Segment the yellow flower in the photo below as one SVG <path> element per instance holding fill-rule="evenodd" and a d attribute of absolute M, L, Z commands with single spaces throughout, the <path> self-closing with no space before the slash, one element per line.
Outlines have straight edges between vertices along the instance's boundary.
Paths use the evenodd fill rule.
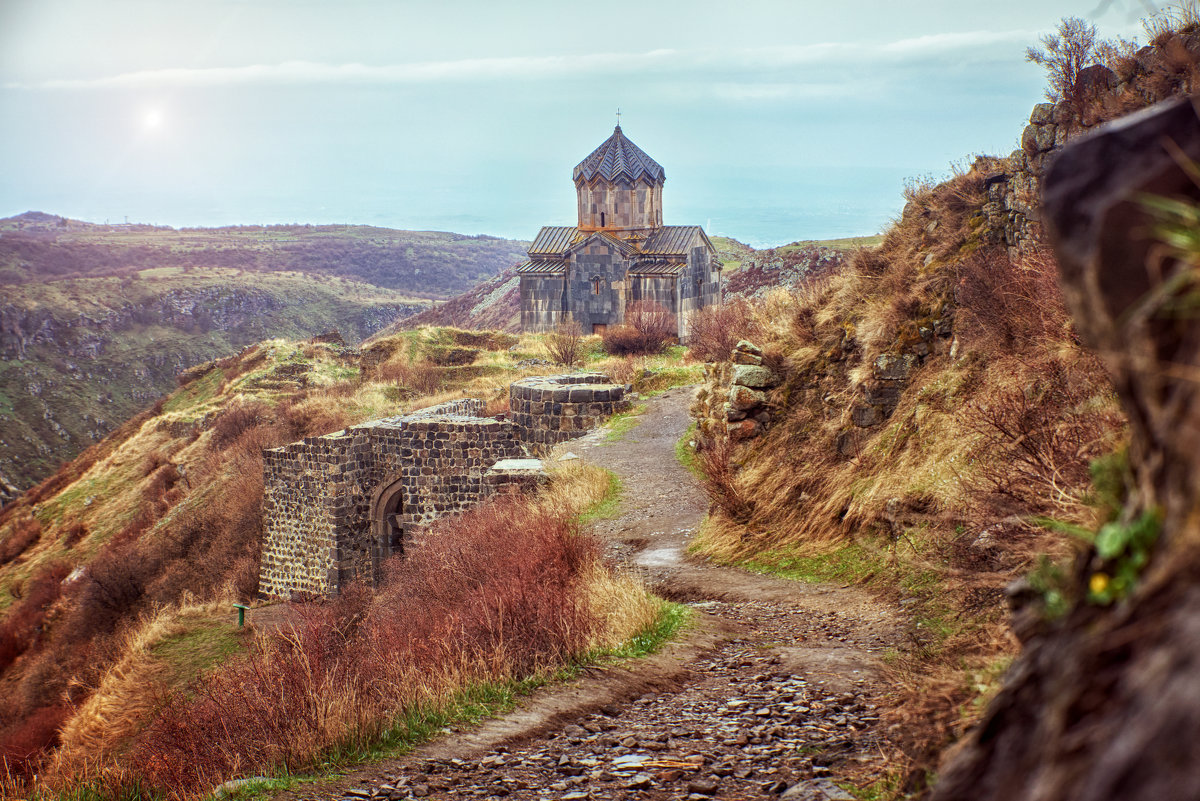
<path fill-rule="evenodd" d="M 1092 594 L 1097 595 L 1101 594 L 1106 590 L 1109 584 L 1109 578 L 1105 573 L 1099 572 L 1092 575 L 1089 582 L 1089 588 Z"/>

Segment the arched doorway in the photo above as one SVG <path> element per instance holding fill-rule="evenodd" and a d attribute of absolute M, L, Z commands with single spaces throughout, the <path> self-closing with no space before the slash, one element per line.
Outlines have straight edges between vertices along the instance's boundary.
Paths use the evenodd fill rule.
<path fill-rule="evenodd" d="M 384 483 L 374 492 L 370 509 L 371 533 L 373 543 L 372 576 L 376 584 L 380 578 L 380 568 L 383 561 L 394 554 L 404 553 L 404 534 L 401 518 L 403 510 L 404 489 L 402 478 Z"/>

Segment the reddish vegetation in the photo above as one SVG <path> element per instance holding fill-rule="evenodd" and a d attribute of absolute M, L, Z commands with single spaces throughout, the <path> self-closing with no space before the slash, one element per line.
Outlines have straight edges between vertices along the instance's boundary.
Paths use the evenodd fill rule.
<path fill-rule="evenodd" d="M 677 324 L 675 315 L 659 304 L 649 301 L 639 301 L 629 305 L 626 310 L 624 323 L 608 327 L 601 336 L 604 350 L 613 356 L 659 354 L 676 339 Z"/>
<path fill-rule="evenodd" d="M 362 587 L 352 588 L 334 603 L 297 608 L 302 622 L 294 632 L 265 642 L 246 659 L 205 680 L 191 697 L 166 698 L 165 710 L 134 749 L 131 764 L 142 765 L 150 784 L 181 794 L 207 787 L 238 772 L 283 765 L 293 770 L 307 767 L 331 741 L 354 742 L 378 732 L 379 721 L 436 696 L 437 691 L 464 679 L 486 680 L 526 674 L 543 667 L 560 664 L 585 650 L 596 625 L 581 591 L 582 580 L 597 558 L 597 546 L 564 518 L 516 499 L 501 499 L 439 523 L 410 557 L 389 563 L 385 588 L 375 596 Z"/>
<path fill-rule="evenodd" d="M 725 300 L 721 305 L 705 307 L 694 313 L 689 322 L 689 337 L 688 344 L 691 355 L 699 361 L 711 362 L 728 360 L 738 341 L 744 339 L 755 340 L 759 333 L 759 327 L 753 316 L 750 303 L 743 297 L 732 297 Z"/>

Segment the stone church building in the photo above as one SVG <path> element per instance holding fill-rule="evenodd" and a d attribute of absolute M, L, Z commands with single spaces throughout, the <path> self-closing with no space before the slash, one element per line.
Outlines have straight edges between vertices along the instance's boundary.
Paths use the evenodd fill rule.
<path fill-rule="evenodd" d="M 627 306 L 643 300 L 660 304 L 676 316 L 679 339 L 685 340 L 690 316 L 695 310 L 721 301 L 721 265 L 713 245 L 700 226 L 663 226 L 662 192 L 666 174 L 661 166 L 627 138 L 618 124 L 612 135 L 572 170 L 577 194 L 578 225 L 543 227 L 528 251 L 529 261 L 519 266 L 522 331 L 543 332 L 562 322 L 577 322 L 585 334 L 600 333 L 605 327 L 623 322 Z"/>

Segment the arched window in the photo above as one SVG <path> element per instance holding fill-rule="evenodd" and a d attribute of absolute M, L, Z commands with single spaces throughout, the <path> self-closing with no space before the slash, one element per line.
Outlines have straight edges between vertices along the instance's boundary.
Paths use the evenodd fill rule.
<path fill-rule="evenodd" d="M 606 221 L 605 223 L 606 217 L 605 212 L 602 211 L 600 214 L 600 219 L 601 227 L 605 227 Z"/>
<path fill-rule="evenodd" d="M 602 280 L 600 276 L 596 276 L 592 278 L 592 294 L 597 295 L 601 294 L 601 286 Z"/>

